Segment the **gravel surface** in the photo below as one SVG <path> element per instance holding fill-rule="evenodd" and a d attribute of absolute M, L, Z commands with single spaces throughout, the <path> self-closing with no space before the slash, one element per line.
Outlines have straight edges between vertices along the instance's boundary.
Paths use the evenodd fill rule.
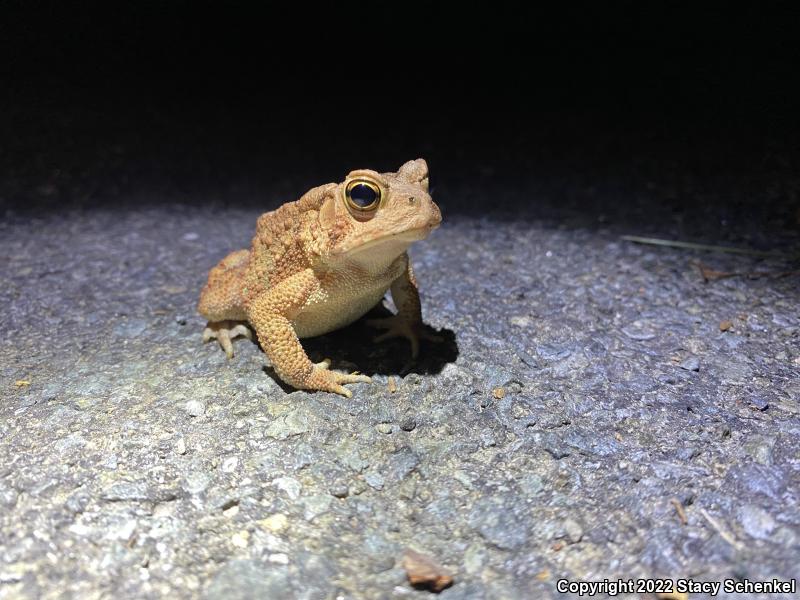
<path fill-rule="evenodd" d="M 8 211 L 0 226 L 0 325 L 4 339 L 0 361 L 0 598 L 424 598 L 431 592 L 411 589 L 401 564 L 406 548 L 418 551 L 444 566 L 455 578 L 441 598 L 556 598 L 556 581 L 688 576 L 699 580 L 800 578 L 800 328 L 798 275 L 704 279 L 692 261 L 702 261 L 718 271 L 779 272 L 793 267 L 785 261 L 657 248 L 621 241 L 615 226 L 582 227 L 575 219 L 445 217 L 443 227 L 411 250 L 427 323 L 442 333 L 444 343 L 423 345 L 420 362 L 410 365 L 405 341 L 373 346 L 370 331 L 362 324 L 304 343 L 313 358 L 332 357 L 336 369 L 359 369 L 373 376 L 373 384 L 351 385 L 353 398 L 291 390 L 276 381 L 258 345 L 240 340 L 231 362 L 215 344 L 202 345 L 196 300 L 209 268 L 229 250 L 247 246 L 259 209 L 129 203 L 125 206 L 40 213 Z"/>

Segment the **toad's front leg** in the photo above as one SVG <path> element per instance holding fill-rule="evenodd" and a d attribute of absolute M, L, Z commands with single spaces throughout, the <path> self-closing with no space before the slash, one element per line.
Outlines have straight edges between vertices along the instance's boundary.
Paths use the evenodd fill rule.
<path fill-rule="evenodd" d="M 279 377 L 288 384 L 300 389 L 328 391 L 351 397 L 351 391 L 345 388 L 342 384 L 371 381 L 369 377 L 362 375 L 338 373 L 327 369 L 327 365 L 312 363 L 303 349 L 291 323 L 292 318 L 298 314 L 313 293 L 321 291 L 319 282 L 310 268 L 288 278 L 270 290 L 247 303 L 248 319 L 255 329 L 260 343 Z"/>
<path fill-rule="evenodd" d="M 407 254 L 403 254 L 405 266 L 401 274 L 391 285 L 391 294 L 398 311 L 396 315 L 388 317 L 368 320 L 367 325 L 388 330 L 377 337 L 372 341 L 378 342 L 397 337 L 403 337 L 410 340 L 412 359 L 416 359 L 419 353 L 419 339 L 435 342 L 442 342 L 442 337 L 431 334 L 422 322 L 421 313 L 421 306 L 417 284 Z"/>

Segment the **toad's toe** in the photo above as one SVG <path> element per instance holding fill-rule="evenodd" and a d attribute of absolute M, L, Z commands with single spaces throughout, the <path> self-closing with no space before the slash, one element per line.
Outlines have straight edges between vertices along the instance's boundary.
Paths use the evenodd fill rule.
<path fill-rule="evenodd" d="M 202 338 L 204 343 L 216 339 L 229 359 L 234 356 L 232 341 L 238 337 L 245 337 L 251 340 L 253 339 L 252 332 L 248 326 L 243 322 L 227 321 L 220 321 L 218 322 L 209 322 L 203 332 Z"/>

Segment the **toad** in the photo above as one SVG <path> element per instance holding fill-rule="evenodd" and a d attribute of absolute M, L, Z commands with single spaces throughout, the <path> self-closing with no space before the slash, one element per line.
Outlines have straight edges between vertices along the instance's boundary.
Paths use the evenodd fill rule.
<path fill-rule="evenodd" d="M 328 391 L 351 397 L 351 391 L 344 384 L 371 381 L 365 374 L 341 373 L 329 369 L 330 360 L 312 363 L 298 339 L 321 335 L 354 322 L 379 303 L 389 289 L 398 312 L 391 317 L 369 320 L 368 324 L 385 330 L 375 341 L 402 336 L 410 341 L 412 358 L 418 356 L 420 339 L 437 340 L 422 325 L 419 292 L 406 249 L 414 242 L 426 238 L 441 222 L 441 212 L 428 193 L 428 166 L 423 159 L 406 162 L 396 173 L 381 173 L 365 169 L 353 171 L 340 183 L 332 183 L 313 188 L 297 200 L 259 216 L 250 248 L 231 253 L 209 272 L 208 281 L 201 293 L 198 310 L 209 321 L 202 336 L 205 342 L 216 339 L 230 359 L 233 355 L 232 339 L 241 336 L 251 338 L 250 324 L 279 378 L 297 389 Z"/>

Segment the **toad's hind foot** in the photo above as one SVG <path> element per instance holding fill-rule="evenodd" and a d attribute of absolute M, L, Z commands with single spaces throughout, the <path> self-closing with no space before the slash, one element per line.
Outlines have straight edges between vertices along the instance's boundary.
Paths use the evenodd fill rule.
<path fill-rule="evenodd" d="M 244 322 L 232 321 L 221 321 L 217 322 L 209 322 L 203 332 L 203 342 L 206 343 L 213 339 L 216 339 L 229 359 L 234 356 L 232 340 L 240 336 L 252 340 L 253 334 L 249 327 Z"/>
<path fill-rule="evenodd" d="M 442 337 L 431 333 L 424 324 L 420 321 L 409 320 L 400 315 L 396 315 L 385 318 L 370 319 L 366 321 L 367 325 L 375 328 L 387 330 L 383 333 L 375 337 L 372 342 L 379 343 L 389 339 L 401 337 L 409 340 L 411 347 L 411 353 L 412 359 L 416 359 L 419 353 L 420 340 L 424 340 L 436 343 L 444 341 Z"/>
<path fill-rule="evenodd" d="M 348 398 L 352 397 L 352 392 L 343 386 L 343 384 L 356 383 L 362 382 L 367 383 L 371 382 L 371 378 L 365 375 L 355 373 L 349 374 L 332 371 L 328 368 L 330 361 L 327 360 L 317 364 L 306 381 L 304 388 L 322 391 L 328 391 L 342 395 Z"/>
<path fill-rule="evenodd" d="M 316 363 L 313 363 L 314 367 L 316 367 L 320 369 L 326 370 L 330 369 L 330 367 L 332 363 L 331 359 L 327 358 L 326 358 L 321 361 Z"/>

